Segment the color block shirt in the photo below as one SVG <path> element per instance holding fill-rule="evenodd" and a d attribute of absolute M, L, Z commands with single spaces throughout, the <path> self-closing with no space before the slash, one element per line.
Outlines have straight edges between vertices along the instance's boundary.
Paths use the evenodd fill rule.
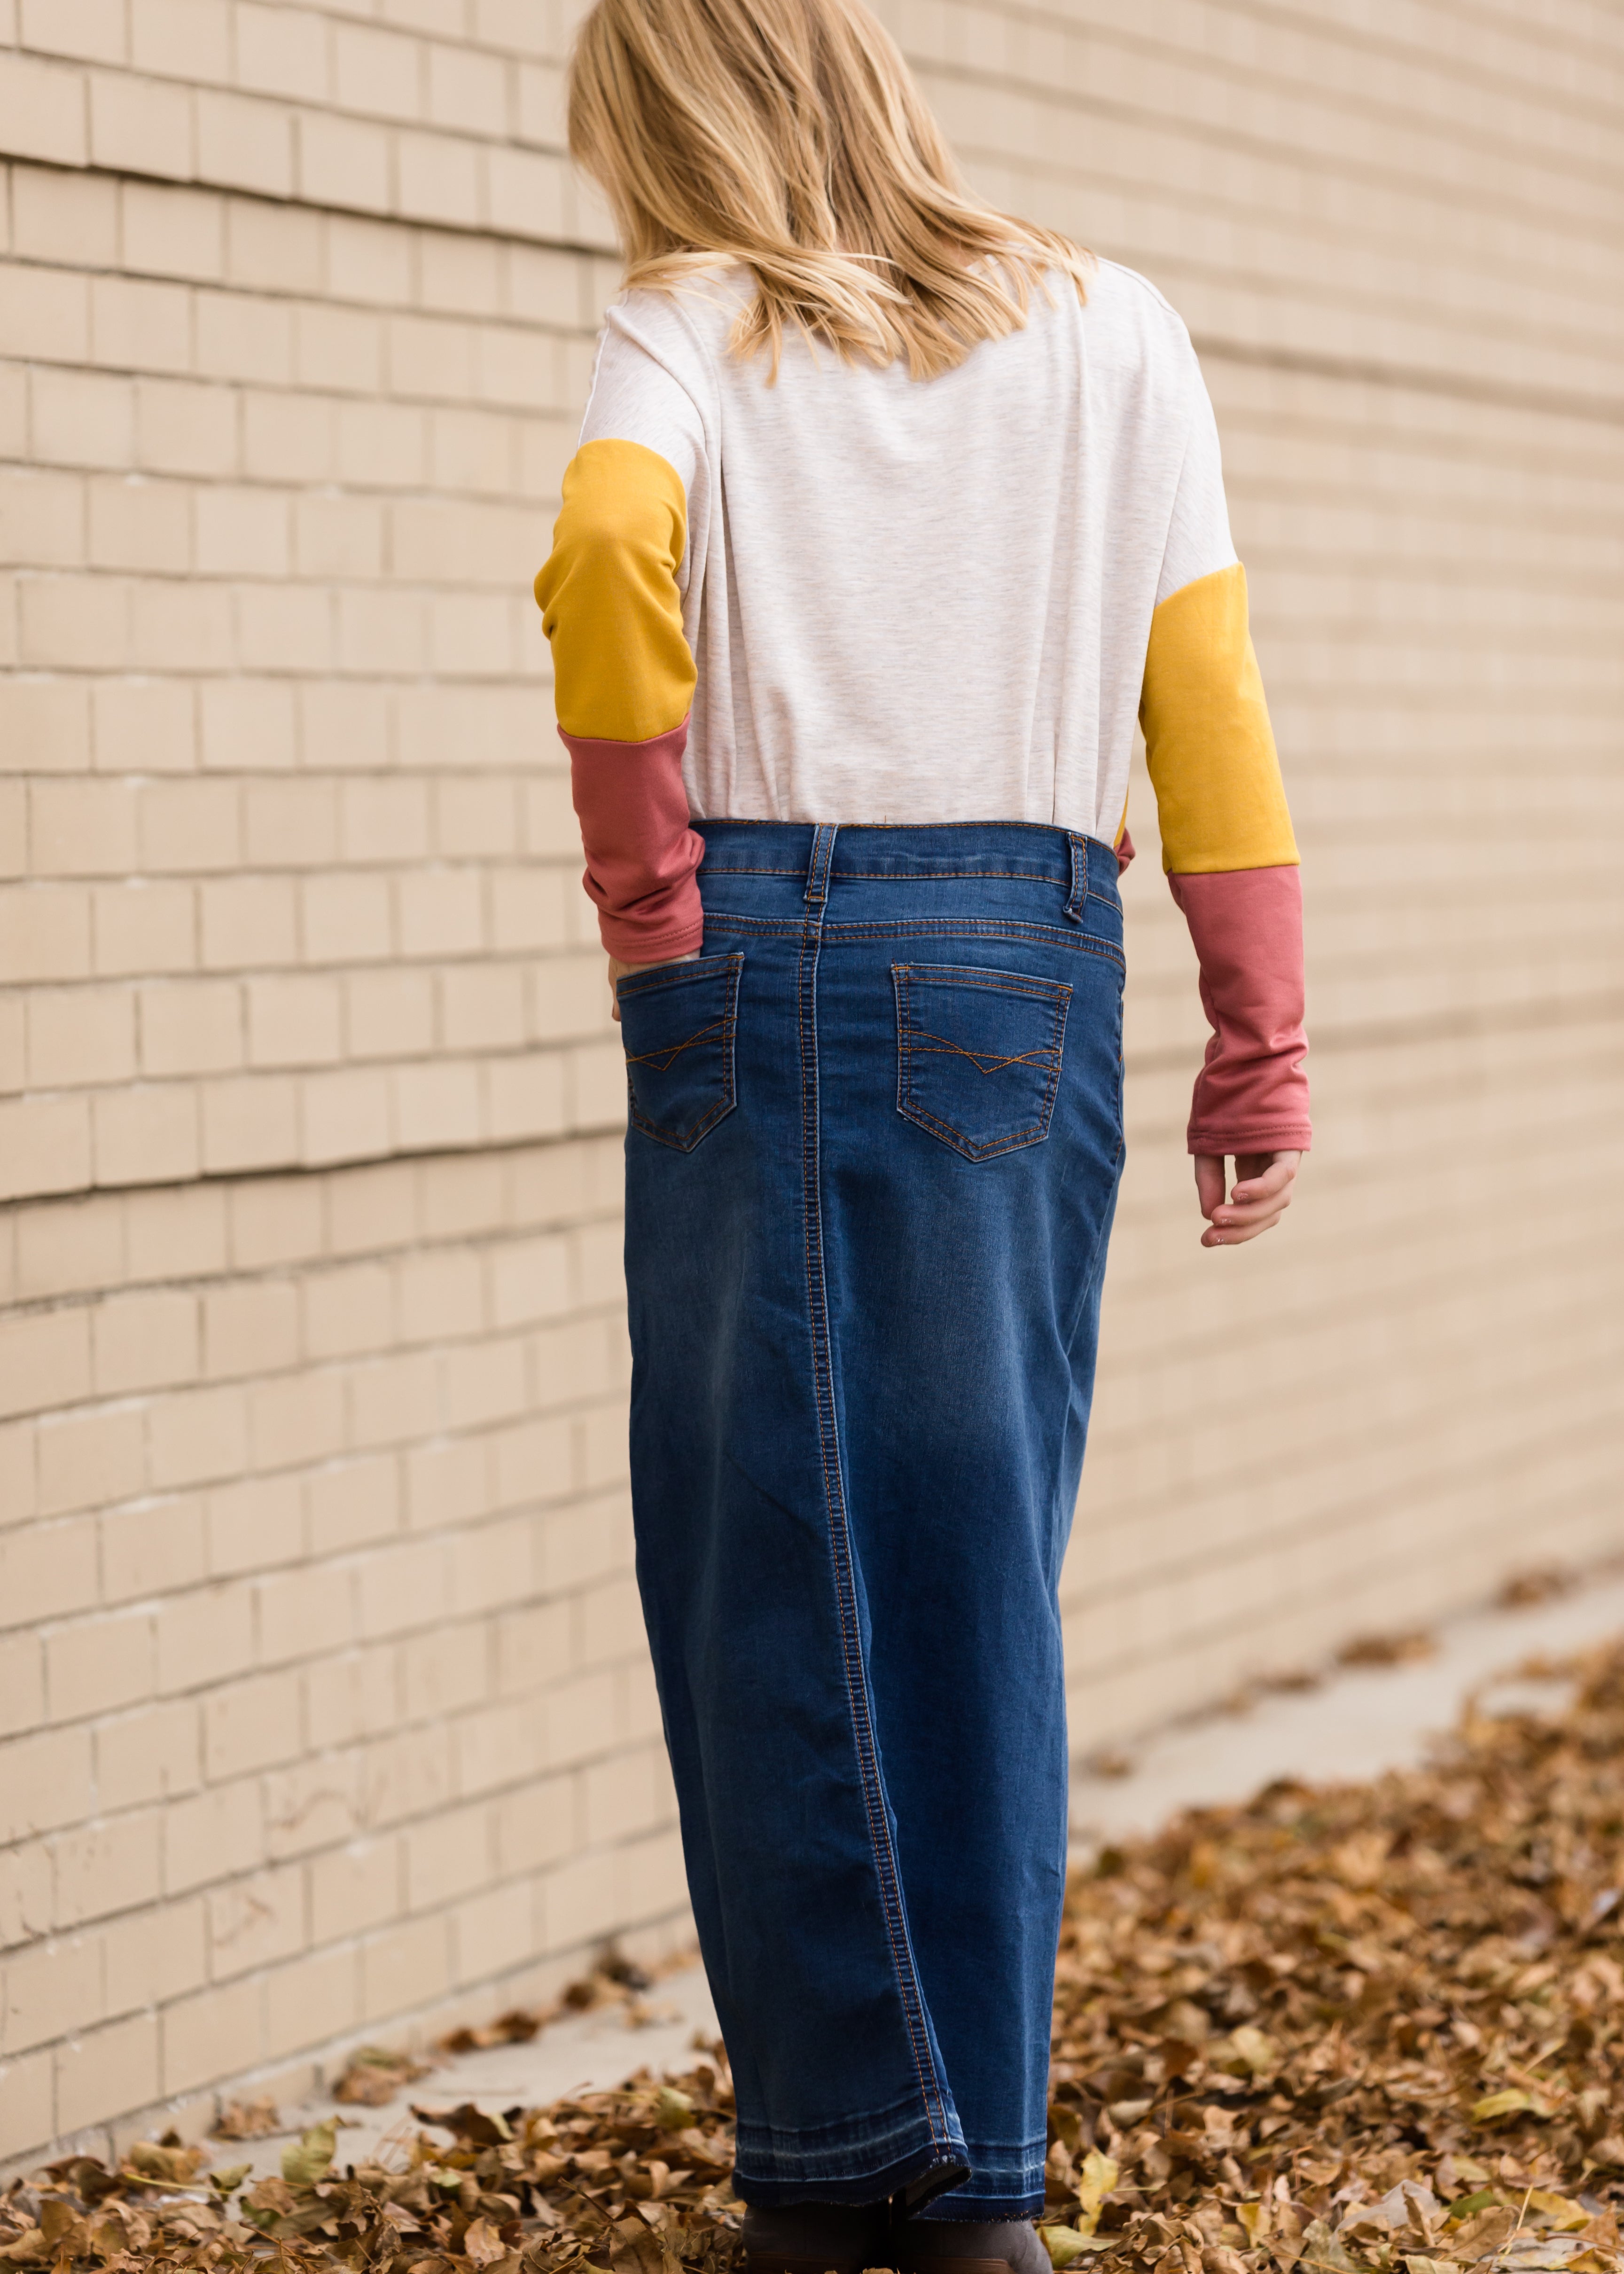
<path fill-rule="evenodd" d="M 1083 304 L 1064 275 L 1035 295 L 1026 325 L 930 381 L 839 359 L 790 335 L 773 384 L 764 356 L 741 362 L 726 342 L 752 284 L 734 269 L 672 293 L 630 291 L 608 312 L 578 452 L 567 470 L 553 553 L 537 579 L 600 930 L 612 954 L 645 963 L 688 953 L 702 937 L 694 817 L 907 824 L 1022 819 L 1097 836 L 1132 857 L 1124 816 L 1136 722 L 1143 726 L 1169 876 L 1195 939 L 1213 1038 L 1196 1093 L 1190 1148 L 1205 1153 L 1264 1150 L 1308 1142 L 1297 855 L 1247 622 L 1245 580 L 1230 540 L 1214 421 L 1187 332 L 1160 293 L 1132 271 L 1101 262 Z"/>

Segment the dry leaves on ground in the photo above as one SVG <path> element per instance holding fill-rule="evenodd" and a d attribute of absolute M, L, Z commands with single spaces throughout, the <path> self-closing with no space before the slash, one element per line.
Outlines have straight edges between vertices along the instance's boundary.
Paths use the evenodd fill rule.
<path fill-rule="evenodd" d="M 1561 1720 L 1469 1716 L 1429 1768 L 1335 1791 L 1279 1784 L 1244 1809 L 1188 1812 L 1155 1839 L 1106 1854 L 1072 1887 L 1059 1957 L 1047 2240 L 1056 2265 L 1110 2274 L 1623 2274 L 1615 2216 L 1624 2198 L 1624 1641 L 1587 1661 L 1574 1706 Z M 737 2250 L 729 2080 L 720 2053 L 688 2076 L 506 2113 L 423 2105 L 381 2163 L 346 2164 L 334 2126 L 320 2125 L 284 2153 L 282 2176 L 244 2187 L 244 2168 L 204 2172 L 205 2151 L 169 2140 L 133 2149 L 119 2170 L 71 2157 L 0 2196 L 0 2264 L 30 2274 L 725 2274 Z"/>

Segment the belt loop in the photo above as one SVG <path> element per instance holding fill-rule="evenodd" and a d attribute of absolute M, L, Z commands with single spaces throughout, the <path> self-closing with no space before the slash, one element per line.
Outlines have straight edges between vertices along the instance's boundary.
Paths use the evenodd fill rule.
<path fill-rule="evenodd" d="M 804 898 L 813 911 L 821 911 L 827 897 L 828 879 L 838 825 L 816 825 Z"/>
<path fill-rule="evenodd" d="M 1064 913 L 1072 921 L 1082 922 L 1088 894 L 1088 848 L 1086 836 L 1070 832 L 1071 870 L 1071 885 Z"/>

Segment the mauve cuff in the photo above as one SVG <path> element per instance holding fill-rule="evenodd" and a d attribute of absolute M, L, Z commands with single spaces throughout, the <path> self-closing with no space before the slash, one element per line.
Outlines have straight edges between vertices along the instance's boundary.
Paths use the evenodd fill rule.
<path fill-rule="evenodd" d="M 559 733 L 571 756 L 572 794 L 586 855 L 585 890 L 598 909 L 600 938 L 609 954 L 628 962 L 654 962 L 688 953 L 702 942 L 704 919 L 695 876 L 703 855 L 703 840 L 691 828 L 682 772 L 687 720 L 674 729 L 638 742 L 618 742 Z"/>
<path fill-rule="evenodd" d="M 1300 874 L 1295 864 L 1244 870 L 1169 875 L 1169 888 L 1188 924 L 1199 967 L 1201 1000 L 1213 1032 L 1194 1092 L 1186 1141 L 1191 1153 L 1211 1154 L 1306 1148 L 1311 1137 L 1308 1086 L 1302 1062 L 1306 1053 Z"/>
<path fill-rule="evenodd" d="M 1190 1154 L 1215 1156 L 1241 1155 L 1292 1149 L 1306 1152 L 1311 1148 L 1312 1130 L 1307 1121 L 1295 1124 L 1285 1123 L 1266 1126 L 1217 1128 L 1191 1126 L 1186 1146 Z"/>

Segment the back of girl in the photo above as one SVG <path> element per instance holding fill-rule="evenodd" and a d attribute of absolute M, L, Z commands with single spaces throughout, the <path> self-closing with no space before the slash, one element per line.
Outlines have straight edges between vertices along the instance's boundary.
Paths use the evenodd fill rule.
<path fill-rule="evenodd" d="M 572 65 L 571 147 L 608 193 L 628 257 L 538 593 L 554 658 L 557 704 L 628 1061 L 627 1242 L 637 1561 L 700 1939 L 734 2076 L 745 2248 L 753 2274 L 1047 2268 L 1031 2219 L 1042 2209 L 1049 2005 L 1065 1865 L 1067 1745 L 1056 1591 L 1087 1433 L 1104 1261 L 1122 1162 L 1122 912 L 1129 764 L 1142 726 L 1170 885 L 1192 926 L 1212 1035 L 1189 1126 L 1205 1246 L 1242 1244 L 1279 1221 L 1307 1137 L 1297 857 L 1225 509 L 1215 425 L 1184 325 L 1147 281 L 971 199 L 891 40 L 856 0 L 598 0 Z"/>

